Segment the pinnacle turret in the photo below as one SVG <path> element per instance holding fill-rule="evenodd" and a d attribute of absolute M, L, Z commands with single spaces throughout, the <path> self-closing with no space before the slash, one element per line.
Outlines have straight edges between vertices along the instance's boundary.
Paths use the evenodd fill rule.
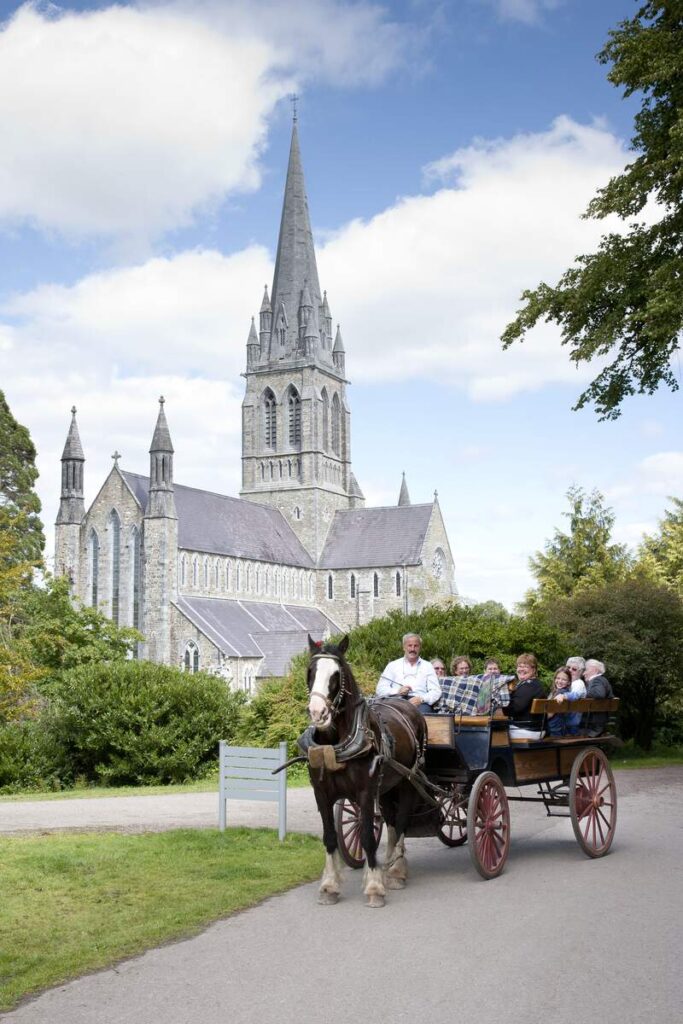
<path fill-rule="evenodd" d="M 176 518 L 175 503 L 173 493 L 173 447 L 164 409 L 165 400 L 162 395 L 159 400 L 159 411 L 150 449 L 150 473 L 148 499 L 145 515 L 149 517 L 157 517 Z"/>
<path fill-rule="evenodd" d="M 250 329 L 247 341 L 247 368 L 249 369 L 256 365 L 258 361 L 260 350 L 260 345 L 259 338 L 256 331 L 254 317 L 252 317 Z"/>
<path fill-rule="evenodd" d="M 397 506 L 406 506 L 411 505 L 411 502 L 405 477 L 405 472 L 403 472 L 401 486 Z"/>
<path fill-rule="evenodd" d="M 340 325 L 338 323 L 332 355 L 334 365 L 340 374 L 345 375 L 345 350 L 340 329 Z"/>
<path fill-rule="evenodd" d="M 62 465 L 62 470 L 60 506 L 56 525 L 80 523 L 85 513 L 83 495 L 84 464 L 85 458 L 82 447 L 76 419 L 76 408 L 74 405 L 71 410 L 72 417 L 61 459 Z"/>

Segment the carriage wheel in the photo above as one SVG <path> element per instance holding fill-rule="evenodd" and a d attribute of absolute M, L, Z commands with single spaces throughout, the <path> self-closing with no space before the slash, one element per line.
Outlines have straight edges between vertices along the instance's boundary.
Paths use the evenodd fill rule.
<path fill-rule="evenodd" d="M 458 786 L 453 786 L 450 794 L 439 798 L 440 825 L 437 835 L 441 842 L 448 847 L 457 847 L 463 845 L 467 840 L 467 813 L 466 808 L 462 803 L 462 795 Z"/>
<path fill-rule="evenodd" d="M 347 865 L 355 869 L 361 868 L 365 863 L 365 856 L 362 848 L 361 837 L 361 818 L 359 805 L 348 799 L 341 799 L 336 802 L 334 810 L 335 825 L 340 854 Z M 376 813 L 374 821 L 375 837 L 377 844 L 379 844 L 383 828 L 383 820 L 380 814 Z"/>
<path fill-rule="evenodd" d="M 617 795 L 613 774 L 605 754 L 599 747 L 590 747 L 579 752 L 572 765 L 569 788 L 569 809 L 575 836 L 584 853 L 591 858 L 603 857 L 609 850 L 614 836 L 617 816 Z"/>
<path fill-rule="evenodd" d="M 486 771 L 477 777 L 470 795 L 467 812 L 467 828 L 470 855 L 474 865 L 481 876 L 486 879 L 494 878 L 502 872 L 508 856 L 510 843 L 510 823 L 509 806 L 505 790 L 500 779 L 494 772 Z"/>

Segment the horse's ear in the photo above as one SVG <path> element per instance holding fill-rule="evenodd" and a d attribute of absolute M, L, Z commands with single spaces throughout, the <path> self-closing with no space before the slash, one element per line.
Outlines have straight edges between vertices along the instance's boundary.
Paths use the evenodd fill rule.
<path fill-rule="evenodd" d="M 348 648 L 349 644 L 349 638 L 348 634 L 343 637 L 338 646 L 341 653 L 343 655 L 345 654 Z"/>
<path fill-rule="evenodd" d="M 321 643 L 312 639 L 309 633 L 308 635 L 308 640 L 309 650 L 311 654 L 315 654 L 319 652 L 321 645 Z"/>

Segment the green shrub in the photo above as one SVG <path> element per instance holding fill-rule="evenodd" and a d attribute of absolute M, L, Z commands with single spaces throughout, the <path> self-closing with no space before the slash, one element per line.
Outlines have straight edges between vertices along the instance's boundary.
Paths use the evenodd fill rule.
<path fill-rule="evenodd" d="M 51 736 L 41 720 L 28 719 L 0 726 L 0 792 L 9 793 L 21 790 L 45 790 L 62 788 L 58 773 L 58 752 Z"/>
<path fill-rule="evenodd" d="M 85 665 L 63 673 L 53 691 L 51 705 L 45 715 L 48 730 L 58 748 L 58 773 L 64 784 L 71 785 L 77 779 L 108 785 L 125 785 L 177 783 L 204 776 L 217 761 L 217 747 L 220 739 L 233 740 L 244 698 L 230 691 L 225 680 L 205 673 L 186 674 L 177 669 L 146 662 L 127 661 L 97 665 Z"/>

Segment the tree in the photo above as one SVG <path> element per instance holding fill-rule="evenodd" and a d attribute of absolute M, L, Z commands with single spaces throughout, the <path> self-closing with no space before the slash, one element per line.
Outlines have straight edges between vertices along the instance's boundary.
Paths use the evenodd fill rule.
<path fill-rule="evenodd" d="M 683 599 L 683 499 L 672 498 L 674 508 L 665 512 L 664 518 L 660 521 L 658 534 L 645 535 L 639 550 L 639 561 L 652 577 L 673 587 Z"/>
<path fill-rule="evenodd" d="M 658 718 L 663 717 L 667 702 L 680 697 L 683 690 L 683 601 L 671 588 L 655 582 L 636 569 L 625 579 L 577 593 L 573 597 L 553 602 L 546 611 L 550 622 L 566 631 L 576 651 L 605 662 L 607 673 L 621 702 L 619 726 L 625 739 L 634 738 L 636 743 L 645 750 L 650 750 Z"/>
<path fill-rule="evenodd" d="M 42 674 L 33 661 L 29 644 L 21 638 L 19 624 L 22 618 L 24 602 L 33 585 L 33 562 L 20 559 L 20 538 L 25 536 L 26 514 L 12 509 L 8 506 L 0 506 L 0 724 L 20 719 L 35 709 L 36 685 Z"/>
<path fill-rule="evenodd" d="M 662 383 L 674 390 L 679 387 L 671 368 L 671 356 L 679 348 L 683 321 L 683 19 L 683 0 L 648 0 L 633 17 L 612 30 L 598 61 L 612 65 L 607 78 L 616 86 L 623 87 L 625 97 L 642 94 L 642 106 L 636 117 L 632 148 L 639 156 L 597 193 L 583 216 L 600 220 L 615 214 L 628 224 L 626 232 L 604 234 L 596 253 L 578 256 L 554 288 L 543 282 L 535 289 L 522 292 L 525 304 L 501 336 L 505 349 L 543 319 L 557 323 L 574 363 L 611 359 L 577 400 L 575 410 L 592 401 L 601 419 L 617 419 L 624 398 L 635 393 L 652 394 Z M 648 203 L 647 221 L 639 223 L 632 219 L 643 214 Z"/>
<path fill-rule="evenodd" d="M 0 530 L 10 530 L 15 545 L 4 551 L 3 557 L 21 562 L 28 561 L 35 565 L 40 565 L 45 541 L 39 514 L 42 506 L 34 488 L 38 473 L 35 463 L 36 451 L 27 429 L 18 423 L 11 413 L 3 392 L 0 390 L 0 509 L 5 510 L 5 518 L 0 523 Z"/>
<path fill-rule="evenodd" d="M 536 591 L 528 592 L 525 604 L 529 608 L 552 599 L 570 596 L 580 590 L 608 583 L 624 577 L 630 567 L 630 558 L 625 546 L 609 543 L 615 518 L 611 509 L 605 507 L 603 496 L 595 489 L 588 496 L 580 487 L 571 487 L 567 493 L 571 511 L 562 514 L 569 519 L 570 527 L 568 534 L 556 529 L 553 539 L 547 542 L 544 549 L 530 558 L 529 565 L 538 585 Z"/>

